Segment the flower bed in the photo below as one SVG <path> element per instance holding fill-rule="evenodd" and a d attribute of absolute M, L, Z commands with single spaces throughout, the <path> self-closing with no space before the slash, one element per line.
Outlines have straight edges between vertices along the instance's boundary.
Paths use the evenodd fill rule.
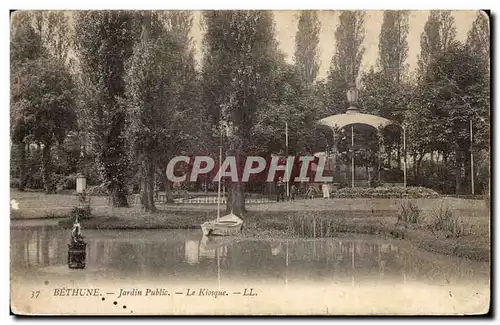
<path fill-rule="evenodd" d="M 335 198 L 399 198 L 403 197 L 414 198 L 436 198 L 440 195 L 434 190 L 423 187 L 386 187 L 366 188 L 356 187 L 354 188 L 343 188 L 333 193 L 332 196 Z"/>

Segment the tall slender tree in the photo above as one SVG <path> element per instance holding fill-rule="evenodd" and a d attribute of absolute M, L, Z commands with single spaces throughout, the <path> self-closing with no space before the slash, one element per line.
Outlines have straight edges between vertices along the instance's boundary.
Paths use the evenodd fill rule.
<path fill-rule="evenodd" d="M 295 59 L 295 66 L 303 80 L 309 85 L 313 84 L 318 74 L 320 64 L 319 61 L 319 48 L 318 50 L 319 41 L 320 23 L 316 11 L 301 11 L 298 24 L 298 29 L 295 38 L 295 51 L 294 55 Z"/>
<path fill-rule="evenodd" d="M 424 27 L 424 30 L 421 35 L 420 44 L 421 49 L 418 61 L 419 77 L 426 73 L 427 68 L 440 54 L 448 49 L 455 40 L 456 34 L 455 20 L 450 11 L 431 11 Z"/>
<path fill-rule="evenodd" d="M 323 114 L 337 114 L 345 111 L 348 105 L 346 93 L 349 86 L 357 81 L 360 68 L 365 49 L 363 45 L 365 34 L 364 23 L 365 11 L 342 11 L 339 17 L 339 22 L 335 32 L 336 47 L 331 63 L 327 78 L 327 82 L 324 88 L 326 94 L 322 97 L 327 100 L 323 104 Z"/>
<path fill-rule="evenodd" d="M 135 37 L 133 13 L 121 11 L 82 11 L 75 14 L 74 23 L 75 32 L 74 40 L 81 78 L 80 89 L 82 96 L 80 111 L 82 115 L 83 126 L 87 131 L 92 152 L 96 160 L 101 178 L 106 185 L 113 206 L 128 207 L 126 182 L 128 170 L 127 152 L 124 132 L 126 112 L 125 108 L 120 104 L 119 99 L 124 96 L 125 90 L 124 76 L 125 72 L 125 62 L 131 56 Z"/>
<path fill-rule="evenodd" d="M 209 11 L 203 13 L 206 31 L 204 41 L 203 76 L 204 97 L 203 101 L 211 115 L 215 126 L 220 126 L 219 121 L 224 121 L 228 126 L 229 131 L 226 142 L 228 154 L 235 156 L 238 164 L 242 163 L 250 145 L 252 128 L 255 124 L 258 110 L 266 105 L 272 93 L 273 76 L 277 66 L 277 43 L 274 37 L 274 23 L 272 13 L 267 11 Z M 241 214 L 245 211 L 244 184 L 239 181 L 230 182 L 227 208 L 228 212 L 232 211 L 237 214 Z"/>
<path fill-rule="evenodd" d="M 478 11 L 477 17 L 473 23 L 471 28 L 468 33 L 466 43 L 467 48 L 485 64 L 489 66 L 490 56 L 490 28 L 489 19 L 485 12 Z"/>
<path fill-rule="evenodd" d="M 74 103 L 75 89 L 72 77 L 63 62 L 54 55 L 47 43 L 47 38 L 42 37 L 41 30 L 33 27 L 47 27 L 43 24 L 35 25 L 34 15 L 29 12 L 18 12 L 14 18 L 11 54 L 11 104 L 12 132 L 14 142 L 20 145 L 20 188 L 23 189 L 25 181 L 24 174 L 24 168 L 26 151 L 25 147 L 32 142 L 37 143 L 42 150 L 42 158 L 41 163 L 43 184 L 46 193 L 52 193 L 55 189 L 52 176 L 51 148 L 58 143 L 62 143 L 67 133 L 74 125 Z"/>
<path fill-rule="evenodd" d="M 384 11 L 383 20 L 379 40 L 379 51 L 378 64 L 383 75 L 388 79 L 396 83 L 400 82 L 407 68 L 406 60 L 408 56 L 408 43 L 407 39 L 409 28 L 409 11 L 390 11 Z"/>
<path fill-rule="evenodd" d="M 11 105 L 10 114 L 11 138 L 13 145 L 12 157 L 18 157 L 19 159 L 13 161 L 17 166 L 19 174 L 19 190 L 23 191 L 26 185 L 26 147 L 29 141 L 27 141 L 28 132 L 26 122 L 26 117 L 18 104 L 17 105 L 12 95 L 16 93 L 16 80 L 19 76 L 21 68 L 28 62 L 35 60 L 43 54 L 43 47 L 38 36 L 31 23 L 32 18 L 29 12 L 17 12 L 12 15 L 11 30 L 10 53 L 11 89 Z"/>
<path fill-rule="evenodd" d="M 146 11 L 141 13 L 139 17 L 142 25 L 141 38 L 134 47 L 134 53 L 127 63 L 125 100 L 123 101 L 128 113 L 127 136 L 133 161 L 138 162 L 141 179 L 142 206 L 146 211 L 156 211 L 154 202 L 155 170 L 163 157 L 177 153 L 182 149 L 186 149 L 186 130 L 195 132 L 186 122 L 195 117 L 193 108 L 188 106 L 196 98 L 192 79 L 196 79 L 196 72 L 194 68 L 194 62 L 189 61 L 192 50 L 187 39 L 175 31 L 182 30 L 189 31 L 190 19 L 176 19 L 173 24 L 168 20 L 172 16 L 176 17 L 178 13 L 167 13 L 167 23 L 165 24 L 165 17 L 157 12 Z M 189 18 L 188 14 L 182 17 Z"/>
<path fill-rule="evenodd" d="M 365 12 L 363 11 L 342 11 L 339 17 L 339 23 L 335 32 L 336 48 L 330 67 L 330 74 L 337 73 L 347 84 L 355 83 L 357 79 L 365 49 L 362 44 L 364 40 L 365 34 L 364 24 Z"/>
<path fill-rule="evenodd" d="M 56 59 L 64 63 L 68 63 L 68 57 L 71 46 L 72 36 L 72 27 L 70 23 L 68 14 L 63 11 L 58 11 L 54 10 L 52 11 L 36 11 L 31 14 L 33 23 L 41 42 L 52 55 Z"/>

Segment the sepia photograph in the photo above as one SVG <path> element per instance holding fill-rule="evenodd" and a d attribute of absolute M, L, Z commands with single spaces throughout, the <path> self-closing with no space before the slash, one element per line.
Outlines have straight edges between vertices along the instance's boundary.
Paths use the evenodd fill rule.
<path fill-rule="evenodd" d="M 491 99 L 490 28 L 493 14 L 485 10 L 360 10 L 13 10 L 9 11 L 10 197 L 10 311 L 15 316 L 189 316 L 266 315 L 270 316 L 483 315 L 491 311 Z"/>

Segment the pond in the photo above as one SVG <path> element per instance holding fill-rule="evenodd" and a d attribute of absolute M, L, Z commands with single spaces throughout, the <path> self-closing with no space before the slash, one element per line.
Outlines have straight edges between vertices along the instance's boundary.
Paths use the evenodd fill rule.
<path fill-rule="evenodd" d="M 326 312 L 310 299 L 311 306 L 300 296 L 322 294 L 335 304 L 326 313 L 380 313 L 389 312 L 410 313 L 423 311 L 431 313 L 476 312 L 489 304 L 489 264 L 424 252 L 403 241 L 385 239 L 369 236 L 344 236 L 337 238 L 306 240 L 260 240 L 219 237 L 211 239 L 202 236 L 201 230 L 83 230 L 87 243 L 87 267 L 83 270 L 70 270 L 67 266 L 67 246 L 70 232 L 55 225 L 39 225 L 11 229 L 11 277 L 13 282 L 27 287 L 43 283 L 55 286 L 107 286 L 119 297 L 119 288 L 135 283 L 134 287 L 146 286 L 167 287 L 181 296 L 188 287 L 238 288 L 260 290 L 260 296 L 274 297 L 275 307 L 282 311 L 295 305 L 292 314 L 314 311 Z M 274 294 L 284 290 L 289 293 L 284 308 Z M 414 309 L 403 304 L 397 304 L 398 299 L 412 299 L 409 305 L 416 304 Z M 266 302 L 265 306 L 256 304 L 258 310 L 276 310 Z M 352 302 L 338 310 L 339 304 L 336 300 Z M 148 314 L 148 306 L 141 305 L 141 310 Z M 438 309 L 440 295 L 445 300 Z M 347 299 L 345 288 L 351 288 Z M 385 295 L 387 302 L 379 301 Z M 178 306 L 189 306 L 186 302 Z M 234 306 L 229 311 L 238 309 Z"/>

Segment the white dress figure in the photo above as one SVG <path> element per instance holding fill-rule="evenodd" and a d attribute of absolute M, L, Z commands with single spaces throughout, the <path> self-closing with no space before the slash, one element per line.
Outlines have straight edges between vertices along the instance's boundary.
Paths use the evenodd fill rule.
<path fill-rule="evenodd" d="M 330 198 L 329 185 L 327 183 L 323 183 L 322 186 L 323 198 L 327 199 Z"/>

